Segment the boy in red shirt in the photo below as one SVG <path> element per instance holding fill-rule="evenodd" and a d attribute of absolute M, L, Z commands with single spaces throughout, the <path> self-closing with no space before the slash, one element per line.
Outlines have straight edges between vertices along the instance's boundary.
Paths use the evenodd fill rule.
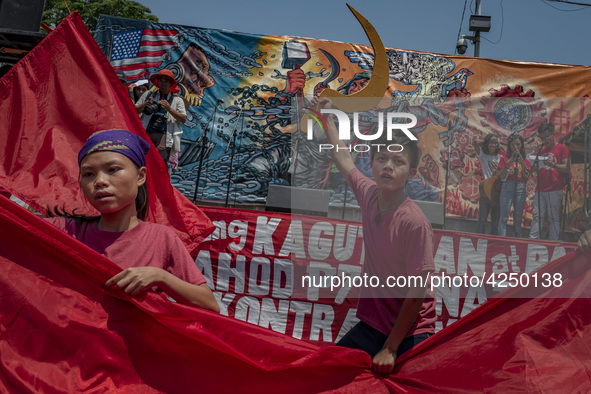
<path fill-rule="evenodd" d="M 420 153 L 417 143 L 401 133 L 393 133 L 393 139 L 372 141 L 371 166 L 374 180 L 369 179 L 357 169 L 345 144 L 339 140 L 336 126 L 332 117 L 327 117 L 327 136 L 331 144 L 342 148 L 331 150 L 332 157 L 338 169 L 354 191 L 362 212 L 363 230 L 365 247 L 364 274 L 379 278 L 381 285 L 375 287 L 369 286 L 361 288 L 357 313 L 360 322 L 347 333 L 336 345 L 362 349 L 373 357 L 372 369 L 379 373 L 388 374 L 393 371 L 396 358 L 435 332 L 434 326 L 436 318 L 434 294 L 425 287 L 430 273 L 434 272 L 433 251 L 433 234 L 430 223 L 416 204 L 405 195 L 405 184 L 416 174 Z M 409 285 L 403 288 L 387 285 L 387 278 L 412 277 L 420 278 L 417 286 Z M 320 108 L 333 108 L 329 99 L 321 99 Z M 404 148 L 399 152 L 385 147 L 400 143 Z M 376 149 L 379 144 L 383 144 L 380 150 Z"/>

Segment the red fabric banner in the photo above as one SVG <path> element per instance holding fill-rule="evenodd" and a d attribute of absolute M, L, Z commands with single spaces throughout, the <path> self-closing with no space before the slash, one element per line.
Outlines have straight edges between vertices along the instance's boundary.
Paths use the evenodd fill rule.
<path fill-rule="evenodd" d="M 7 199 L 0 196 L 0 391 L 7 392 L 179 392 L 319 392 L 487 392 L 585 392 L 591 390 L 591 318 L 590 309 L 591 275 L 588 257 L 573 252 L 543 268 L 564 277 L 563 285 L 526 294 L 534 299 L 514 298 L 492 299 L 470 314 L 432 337 L 398 360 L 396 374 L 386 378 L 375 375 L 369 370 L 371 359 L 362 351 L 330 346 L 324 348 L 228 317 L 171 302 L 153 293 L 135 298 L 105 290 L 102 283 L 119 269 L 103 257 Z"/>
<path fill-rule="evenodd" d="M 127 129 L 149 141 L 127 92 L 77 13 L 73 13 L 65 20 L 0 80 L 0 186 L 17 196 L 42 213 L 56 206 L 64 206 L 69 210 L 78 209 L 78 213 L 92 213 L 93 209 L 86 201 L 79 189 L 77 155 L 85 140 L 96 131 L 117 128 Z M 172 226 L 191 251 L 213 228 L 210 221 L 201 211 L 171 186 L 167 168 L 153 146 L 147 157 L 148 169 L 147 185 L 150 203 L 149 220 Z"/>

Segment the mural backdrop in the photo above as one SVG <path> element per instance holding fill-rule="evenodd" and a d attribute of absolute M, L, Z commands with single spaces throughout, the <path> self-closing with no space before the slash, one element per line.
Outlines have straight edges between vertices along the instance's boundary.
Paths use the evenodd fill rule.
<path fill-rule="evenodd" d="M 317 147 L 324 137 L 315 133 L 313 141 L 307 140 L 304 126 L 295 121 L 294 114 L 328 86 L 348 95 L 357 92 L 369 82 L 374 58 L 372 48 L 360 45 L 300 38 L 258 35 L 101 16 L 95 38 L 115 69 L 123 71 L 129 83 L 146 78 L 164 68 L 173 70 L 188 108 L 188 119 L 183 127 L 182 150 L 178 168 L 171 174 L 172 184 L 189 198 L 235 202 L 265 203 L 269 183 L 331 190 L 331 205 L 356 204 L 353 193 L 346 191 L 344 181 L 332 165 L 327 152 L 319 152 Z M 482 173 L 473 143 L 489 133 L 496 133 L 505 145 L 508 136 L 518 132 L 526 141 L 526 153 L 535 155 L 541 142 L 536 136 L 538 125 L 547 122 L 555 123 L 558 137 L 566 138 L 590 113 L 591 67 L 505 61 L 414 52 L 387 48 L 390 82 L 380 109 L 414 113 L 419 123 L 411 130 L 419 136 L 422 155 L 418 173 L 406 189 L 412 199 L 445 202 L 447 216 L 477 218 L 479 191 Z M 567 225 L 576 228 L 585 221 L 582 209 L 584 195 L 582 165 L 574 164 L 571 173 L 570 191 L 565 198 Z M 536 182 L 532 176 L 528 182 L 528 199 L 525 210 L 526 225 L 531 219 L 531 204 Z M 373 133 L 372 110 L 367 117 L 360 116 L 359 125 L 363 133 Z M 364 152 L 353 152 L 358 167 L 369 173 L 368 157 Z"/>

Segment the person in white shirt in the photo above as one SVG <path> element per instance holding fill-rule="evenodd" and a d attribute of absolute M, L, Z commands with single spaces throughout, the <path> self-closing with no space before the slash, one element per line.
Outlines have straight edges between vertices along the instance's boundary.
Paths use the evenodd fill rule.
<path fill-rule="evenodd" d="M 165 162 L 168 162 L 170 158 L 180 151 L 180 142 L 183 131 L 181 125 L 185 122 L 187 118 L 185 105 L 181 97 L 171 92 L 177 87 L 173 72 L 167 69 L 163 69 L 150 77 L 150 81 L 159 89 L 157 91 L 149 90 L 141 96 L 136 105 L 136 109 L 144 127 L 150 138 L 157 148 Z"/>

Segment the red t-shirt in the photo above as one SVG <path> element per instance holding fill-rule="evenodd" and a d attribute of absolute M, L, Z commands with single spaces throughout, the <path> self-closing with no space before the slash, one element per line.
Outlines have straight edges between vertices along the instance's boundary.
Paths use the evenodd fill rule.
<path fill-rule="evenodd" d="M 538 185 L 539 189 L 538 190 L 542 192 L 546 192 L 562 190 L 566 184 L 565 174 L 561 173 L 553 168 L 548 169 L 544 168 L 540 168 L 539 173 Z M 563 164 L 563 160 L 570 157 L 570 150 L 564 145 L 560 144 L 556 144 L 551 148 L 545 147 L 540 151 L 540 156 L 548 156 L 553 163 L 559 164 Z"/>
<path fill-rule="evenodd" d="M 421 210 L 409 197 L 397 208 L 380 214 L 379 220 L 375 219 L 379 215 L 378 200 L 378 189 L 376 183 L 363 175 L 359 169 L 353 169 L 349 175 L 349 183 L 354 192 L 362 212 L 363 232 L 365 251 L 363 273 L 369 276 L 380 277 L 380 287 L 363 286 L 360 290 L 360 295 L 357 312 L 357 317 L 385 335 L 389 335 L 398 316 L 407 290 L 388 286 L 386 277 L 408 277 L 427 272 L 434 272 L 434 237 L 430 222 L 426 218 Z M 425 333 L 434 333 L 436 317 L 434 292 L 428 290 L 416 321 L 407 334 L 409 336 Z"/>
<path fill-rule="evenodd" d="M 518 162 L 513 162 L 507 169 L 507 178 L 504 180 L 515 180 L 523 182 L 525 181 L 525 173 L 522 165 Z M 506 165 L 510 159 L 504 154 L 499 162 L 498 167 L 499 171 L 503 169 Z M 524 159 L 525 165 L 529 171 L 531 167 L 528 159 Z M 515 177 L 515 170 L 517 167 L 517 177 Z"/>
<path fill-rule="evenodd" d="M 131 229 L 123 232 L 113 232 L 103 231 L 98 228 L 97 221 L 85 222 L 59 217 L 45 219 L 52 224 L 106 257 L 123 269 L 131 267 L 151 266 L 161 268 L 181 279 L 191 284 L 198 285 L 205 283 L 205 279 L 180 239 L 173 230 L 163 225 L 148 222 L 140 221 L 138 225 Z"/>

